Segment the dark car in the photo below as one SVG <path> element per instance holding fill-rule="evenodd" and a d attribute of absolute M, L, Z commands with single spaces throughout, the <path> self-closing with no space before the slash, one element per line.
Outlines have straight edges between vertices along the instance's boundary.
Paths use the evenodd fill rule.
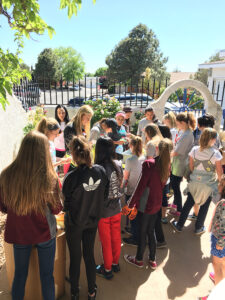
<path fill-rule="evenodd" d="M 71 99 L 68 101 L 68 106 L 72 106 L 73 107 L 78 106 L 82 106 L 84 103 L 84 98 L 82 97 L 78 98 L 80 97 L 76 97 Z"/>

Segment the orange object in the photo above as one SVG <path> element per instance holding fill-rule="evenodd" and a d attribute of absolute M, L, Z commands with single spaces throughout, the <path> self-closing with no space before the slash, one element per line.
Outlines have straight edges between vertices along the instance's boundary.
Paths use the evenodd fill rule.
<path fill-rule="evenodd" d="M 122 214 L 127 216 L 128 215 L 129 215 L 132 209 L 130 209 L 126 204 L 122 209 Z"/>
<path fill-rule="evenodd" d="M 131 211 L 129 215 L 128 216 L 129 219 L 131 220 L 135 219 L 138 211 L 137 210 L 135 206 Z"/>
<path fill-rule="evenodd" d="M 57 225 L 58 226 L 63 229 L 64 227 L 64 213 L 59 213 L 61 214 L 56 215 L 56 219 Z"/>

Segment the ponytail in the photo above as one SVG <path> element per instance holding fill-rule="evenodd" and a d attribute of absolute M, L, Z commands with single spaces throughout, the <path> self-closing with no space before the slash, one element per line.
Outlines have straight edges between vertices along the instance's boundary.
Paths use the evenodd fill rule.
<path fill-rule="evenodd" d="M 159 170 L 160 174 L 161 181 L 165 184 L 168 179 L 170 171 L 169 166 L 170 168 L 170 152 L 172 151 L 173 147 L 172 141 L 170 139 L 166 138 L 165 138 L 160 141 L 158 146 L 159 150 L 159 157 L 157 161 L 156 160 L 156 165 Z"/>
<path fill-rule="evenodd" d="M 141 156 L 143 147 L 142 146 L 142 141 L 141 137 L 137 136 L 132 136 L 130 141 L 130 145 L 133 147 L 133 151 L 136 156 L 139 157 Z"/>
<path fill-rule="evenodd" d="M 181 112 L 183 113 L 179 113 L 176 117 L 176 120 L 180 122 L 186 122 L 184 123 L 188 124 L 189 128 L 192 128 L 190 129 L 194 130 L 196 126 L 196 120 L 194 114 L 190 112 Z"/>
<path fill-rule="evenodd" d="M 91 157 L 91 152 L 89 144 L 83 136 L 75 136 L 72 140 L 69 146 L 73 159 L 76 163 L 78 166 L 82 164 L 84 164 L 90 167 L 92 166 Z"/>
<path fill-rule="evenodd" d="M 43 117 L 40 121 L 37 126 L 37 131 L 38 131 L 46 135 L 47 136 L 49 132 L 59 129 L 60 129 L 59 123 L 53 118 L 49 118 Z"/>

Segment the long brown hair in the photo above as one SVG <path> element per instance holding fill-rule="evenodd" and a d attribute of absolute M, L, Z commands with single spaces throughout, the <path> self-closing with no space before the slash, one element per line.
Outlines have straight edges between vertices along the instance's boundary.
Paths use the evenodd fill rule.
<path fill-rule="evenodd" d="M 190 112 L 183 112 L 179 113 L 176 117 L 176 120 L 180 122 L 186 122 L 184 123 L 188 124 L 189 128 L 192 128 L 190 129 L 194 130 L 196 126 L 196 120 L 194 114 Z"/>
<path fill-rule="evenodd" d="M 82 135 L 82 118 L 85 114 L 89 114 L 89 115 L 93 116 L 94 113 L 92 109 L 89 105 L 83 105 L 83 106 L 79 108 L 77 112 L 71 120 L 71 124 L 72 122 L 77 135 Z M 90 124 L 85 128 L 84 128 L 87 135 L 89 134 L 90 128 Z"/>
<path fill-rule="evenodd" d="M 168 112 L 168 113 L 163 116 L 163 120 L 165 120 L 165 119 L 169 121 L 171 128 L 175 128 L 176 126 L 176 115 L 171 111 Z"/>
<path fill-rule="evenodd" d="M 75 136 L 70 143 L 69 149 L 70 149 L 73 159 L 77 164 L 78 166 L 82 164 L 84 164 L 88 166 L 89 167 L 91 167 L 92 164 L 91 159 L 91 150 L 89 144 L 85 138 L 86 137 L 80 136 Z"/>
<path fill-rule="evenodd" d="M 215 129 L 210 128 L 206 128 L 202 131 L 199 142 L 200 147 L 200 151 L 202 151 L 210 146 L 209 145 L 210 140 L 215 139 L 216 139 L 217 135 L 217 133 Z"/>
<path fill-rule="evenodd" d="M 53 168 L 49 148 L 49 143 L 47 137 L 43 134 L 36 131 L 32 131 L 25 136 L 22 142 L 16 158 L 8 167 L 3 170 L 0 176 L 0 187 L 4 205 L 18 215 L 28 215 L 32 213 L 40 214 L 44 215 L 47 205 L 54 208 L 57 204 L 55 195 L 53 193 L 55 186 L 58 190 L 57 175 Z"/>
<path fill-rule="evenodd" d="M 170 152 L 172 151 L 173 147 L 172 141 L 170 140 L 171 139 L 165 138 L 160 141 L 158 146 L 159 150 L 159 156 L 157 160 L 156 161 L 156 167 L 159 169 L 161 181 L 165 183 L 168 179 L 170 172 Z"/>
<path fill-rule="evenodd" d="M 129 143 L 133 148 L 133 153 L 138 157 L 140 157 L 142 153 L 143 148 L 142 141 L 141 137 L 132 135 L 130 138 L 130 142 Z"/>

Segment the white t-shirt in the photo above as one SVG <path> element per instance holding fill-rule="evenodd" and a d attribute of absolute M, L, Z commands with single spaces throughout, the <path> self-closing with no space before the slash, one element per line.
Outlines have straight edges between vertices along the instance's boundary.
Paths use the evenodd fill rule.
<path fill-rule="evenodd" d="M 210 160 L 213 165 L 215 165 L 216 161 L 220 161 L 222 158 L 222 156 L 220 152 L 214 148 L 213 147 L 207 148 L 202 151 L 200 151 L 200 146 L 194 146 L 190 152 L 189 155 L 190 156 L 201 161 L 203 161 Z M 201 163 L 194 169 L 204 171 L 205 169 L 202 163 Z"/>
<path fill-rule="evenodd" d="M 65 145 L 63 132 L 66 126 L 65 122 L 61 122 L 60 124 L 60 128 L 62 132 L 61 132 L 59 136 L 58 136 L 54 139 L 54 143 L 56 150 L 65 151 Z"/>

